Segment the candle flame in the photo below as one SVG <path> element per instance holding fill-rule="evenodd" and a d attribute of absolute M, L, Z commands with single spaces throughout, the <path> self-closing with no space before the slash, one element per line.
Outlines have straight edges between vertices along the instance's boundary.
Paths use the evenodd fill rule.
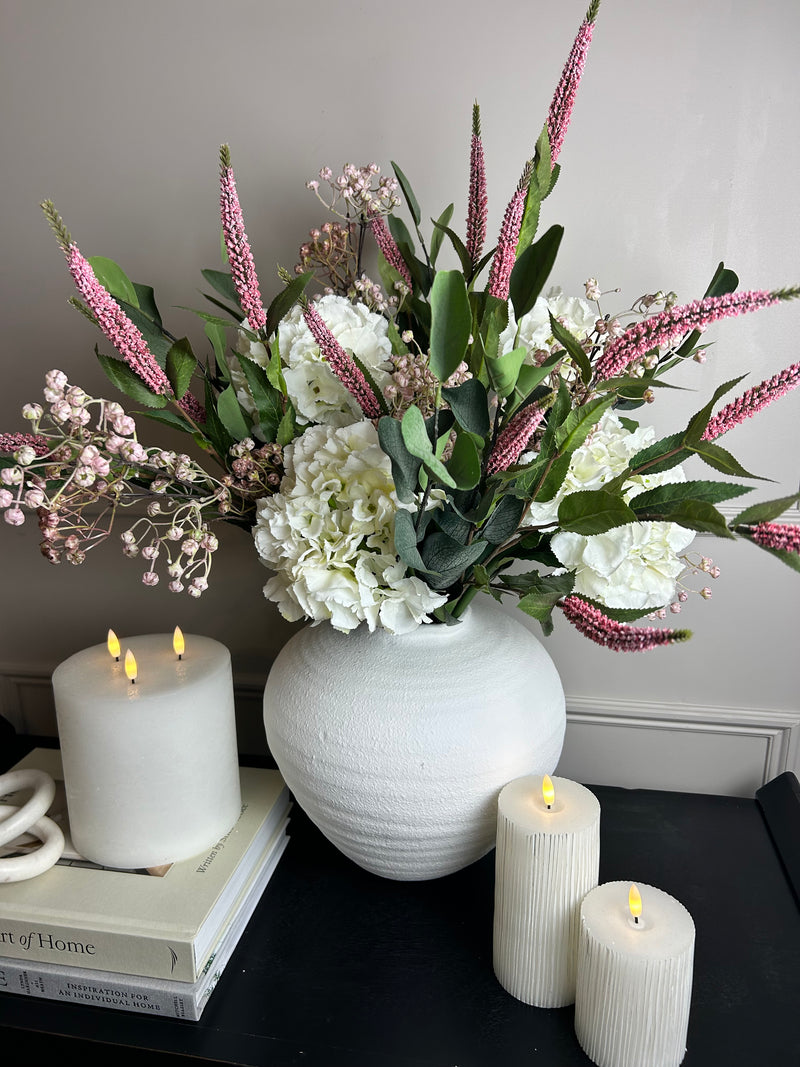
<path fill-rule="evenodd" d="M 555 793 L 554 787 L 551 779 L 549 775 L 545 774 L 543 777 L 542 787 L 542 791 L 544 802 L 548 809 L 551 807 L 554 801 Z"/>
<path fill-rule="evenodd" d="M 114 659 L 118 661 L 120 657 L 120 642 L 113 630 L 109 629 L 107 636 L 107 645 L 109 653 Z"/>
<path fill-rule="evenodd" d="M 173 635 L 173 647 L 175 652 L 179 658 L 182 656 L 185 650 L 185 641 L 184 636 L 180 628 L 176 626 Z"/>
<path fill-rule="evenodd" d="M 127 648 L 125 656 L 125 673 L 129 680 L 133 683 L 136 681 L 137 675 L 137 665 L 135 657 L 131 650 Z"/>
<path fill-rule="evenodd" d="M 642 915 L 642 900 L 641 895 L 636 885 L 632 884 L 629 890 L 629 906 L 630 912 L 635 921 Z"/>

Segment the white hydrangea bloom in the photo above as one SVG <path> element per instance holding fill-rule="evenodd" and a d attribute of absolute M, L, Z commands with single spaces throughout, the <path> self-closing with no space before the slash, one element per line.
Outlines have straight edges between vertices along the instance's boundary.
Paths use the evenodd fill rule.
<path fill-rule="evenodd" d="M 259 502 L 254 538 L 259 557 L 276 573 L 264 586 L 265 597 L 277 603 L 281 614 L 291 622 L 306 617 L 316 623 L 327 619 L 336 629 L 347 632 L 365 621 L 372 632 L 379 626 L 393 633 L 404 633 L 429 620 L 429 613 L 446 602 L 447 597 L 431 590 L 421 579 L 409 575 L 395 552 L 393 536 L 395 512 L 403 506 L 397 501 L 389 458 L 380 447 L 376 430 L 370 421 L 360 421 L 339 427 L 322 425 L 311 426 L 284 451 L 285 474 L 278 493 Z"/>
<path fill-rule="evenodd" d="M 598 489 L 615 478 L 626 468 L 634 455 L 655 442 L 656 434 L 653 427 L 641 426 L 632 431 L 625 427 L 615 412 L 607 410 L 582 445 L 572 455 L 568 471 L 564 481 L 552 500 L 532 503 L 525 520 L 527 525 L 538 525 L 556 522 L 559 505 L 564 497 L 573 492 Z M 664 484 L 685 481 L 685 473 L 679 465 L 661 473 L 635 476 L 623 485 L 623 495 L 626 502 L 644 490 Z"/>
<path fill-rule="evenodd" d="M 278 326 L 278 341 L 287 389 L 300 423 L 313 422 L 342 427 L 363 415 L 357 402 L 322 358 L 317 344 L 304 320 L 301 306 L 297 304 Z M 391 350 L 387 320 L 362 304 L 354 304 L 344 297 L 326 294 L 315 305 L 323 320 L 344 349 L 353 354 L 366 366 L 378 387 L 382 390 L 391 382 Z M 269 354 L 263 343 L 251 341 L 240 331 L 236 350 L 264 367 L 269 363 Z M 255 409 L 244 376 L 236 362 L 232 360 L 231 375 L 240 403 L 252 415 Z"/>
<path fill-rule="evenodd" d="M 626 609 L 645 609 L 660 608 L 674 599 L 676 582 L 684 566 L 679 556 L 693 540 L 695 533 L 671 522 L 637 522 L 613 529 L 603 534 L 588 536 L 562 531 L 552 538 L 551 547 L 556 556 L 567 569 L 576 571 L 574 591 L 611 608 Z"/>
<path fill-rule="evenodd" d="M 548 314 L 552 313 L 578 340 L 582 340 L 593 331 L 598 315 L 584 299 L 565 295 L 560 287 L 553 287 L 543 296 L 538 297 L 532 308 L 517 323 L 511 302 L 509 302 L 509 323 L 500 336 L 501 355 L 507 353 L 518 347 L 524 346 L 527 350 L 526 362 L 535 362 L 534 355 L 537 351 L 550 351 L 556 346 Z"/>

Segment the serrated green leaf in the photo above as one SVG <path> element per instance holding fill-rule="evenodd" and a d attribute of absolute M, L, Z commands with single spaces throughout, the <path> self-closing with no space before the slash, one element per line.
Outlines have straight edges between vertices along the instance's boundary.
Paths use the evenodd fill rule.
<path fill-rule="evenodd" d="M 561 502 L 558 512 L 559 527 L 564 531 L 589 536 L 604 533 L 611 529 L 637 521 L 636 515 L 621 497 L 611 494 L 602 489 L 581 491 L 567 494 Z"/>
<path fill-rule="evenodd" d="M 797 571 L 800 572 L 800 557 L 797 553 L 787 550 L 773 548 L 751 541 L 757 547 L 781 560 L 784 564 Z"/>
<path fill-rule="evenodd" d="M 747 376 L 742 375 L 719 385 L 715 391 L 710 401 L 692 417 L 687 425 L 684 435 L 684 441 L 687 446 L 700 440 L 708 424 L 714 406 L 718 400 Z"/>
<path fill-rule="evenodd" d="M 564 231 L 562 226 L 554 225 L 536 242 L 528 247 L 517 259 L 510 276 L 509 293 L 517 320 L 530 311 L 544 286 L 555 262 Z"/>
<path fill-rule="evenodd" d="M 547 575 L 539 578 L 534 583 L 530 591 L 520 598 L 518 605 L 521 610 L 530 616 L 542 622 L 549 618 L 554 607 L 562 598 L 570 594 L 574 586 L 574 575 L 570 572 L 560 575 Z"/>
<path fill-rule="evenodd" d="M 273 300 L 267 309 L 266 316 L 265 334 L 269 338 L 276 331 L 280 322 L 291 310 L 303 294 L 313 276 L 313 272 L 304 272 L 291 280 L 286 286 Z"/>
<path fill-rule="evenodd" d="M 644 513 L 655 516 L 660 515 L 661 509 L 683 500 L 699 500 L 714 504 L 752 491 L 753 487 L 734 483 L 691 480 L 683 482 L 668 483 L 640 493 L 631 499 L 630 506 L 637 514 Z"/>
<path fill-rule="evenodd" d="M 287 408 L 280 421 L 275 436 L 275 442 L 282 448 L 289 444 L 298 434 L 298 428 L 296 420 L 296 414 L 294 408 L 291 403 L 287 402 Z"/>
<path fill-rule="evenodd" d="M 534 239 L 539 223 L 541 200 L 540 186 L 535 173 L 531 177 L 527 193 L 522 222 L 520 229 L 516 251 L 516 259 L 529 247 Z"/>
<path fill-rule="evenodd" d="M 144 411 L 134 413 L 138 416 L 142 416 L 175 429 L 195 435 L 197 429 L 187 420 L 178 413 L 165 409 L 160 410 Z"/>
<path fill-rule="evenodd" d="M 144 384 L 124 362 L 104 355 L 95 349 L 96 354 L 101 366 L 109 379 L 116 388 L 137 402 L 151 408 L 160 408 L 165 407 L 168 401 L 167 397 L 155 393 L 148 389 Z"/>
<path fill-rule="evenodd" d="M 463 274 L 457 271 L 440 271 L 436 273 L 430 294 L 431 315 L 430 356 L 429 365 L 432 372 L 440 382 L 445 382 L 455 371 L 464 358 L 472 328 L 472 315 Z"/>
<path fill-rule="evenodd" d="M 115 299 L 122 299 L 134 307 L 138 307 L 138 295 L 133 284 L 119 265 L 112 260 L 101 256 L 92 256 L 87 259 L 98 281 Z"/>
<path fill-rule="evenodd" d="M 152 354 L 161 368 L 165 369 L 167 353 L 173 341 L 165 335 L 163 328 L 140 309 L 119 297 L 118 301 L 119 305 L 129 319 L 141 333 L 149 350 Z"/>
<path fill-rule="evenodd" d="M 403 503 L 411 503 L 418 488 L 418 479 L 422 460 L 408 452 L 404 441 L 400 422 L 392 417 L 385 416 L 378 420 L 378 435 L 381 448 L 390 457 L 393 479 L 398 499 Z"/>
<path fill-rule="evenodd" d="M 432 266 L 435 266 L 441 246 L 444 234 L 444 229 L 448 226 L 454 211 L 454 204 L 451 202 L 434 223 L 434 230 L 431 236 L 430 258 Z"/>
<path fill-rule="evenodd" d="M 284 416 L 283 396 L 270 384 L 266 370 L 245 356 L 239 355 L 239 362 L 255 404 L 260 432 L 264 439 L 269 442 L 275 441 L 278 428 Z"/>
<path fill-rule="evenodd" d="M 703 532 L 711 533 L 718 537 L 733 538 L 734 536 L 729 529 L 725 519 L 712 504 L 701 500 L 684 500 L 676 502 L 672 507 L 664 507 L 660 514 L 660 521 L 672 522 L 685 528 Z"/>
<path fill-rule="evenodd" d="M 192 377 L 197 367 L 197 361 L 192 350 L 188 338 L 183 338 L 173 343 L 167 355 L 165 370 L 176 398 L 181 399 L 188 390 Z"/>
<path fill-rule="evenodd" d="M 733 525 L 755 525 L 759 523 L 772 521 L 785 511 L 797 505 L 800 500 L 800 494 L 792 495 L 755 504 L 738 514 L 733 521 Z"/>
<path fill-rule="evenodd" d="M 755 475 L 749 472 L 726 450 L 710 441 L 701 441 L 687 445 L 689 451 L 698 456 L 708 465 L 722 473 L 738 477 L 744 477 L 767 481 L 773 480 Z"/>
<path fill-rule="evenodd" d="M 598 397 L 585 404 L 572 410 L 558 429 L 555 437 L 557 448 L 564 453 L 570 453 L 580 446 L 608 408 L 613 404 L 613 397 Z"/>
<path fill-rule="evenodd" d="M 690 454 L 688 450 L 683 447 L 683 434 L 679 433 L 671 435 L 653 443 L 632 457 L 628 468 L 619 475 L 610 485 L 617 487 L 627 480 L 634 474 L 648 474 L 661 473 L 676 466 L 685 460 Z"/>

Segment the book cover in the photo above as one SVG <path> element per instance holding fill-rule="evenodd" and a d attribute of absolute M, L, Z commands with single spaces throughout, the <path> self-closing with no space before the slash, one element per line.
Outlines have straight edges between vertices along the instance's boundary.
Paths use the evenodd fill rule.
<path fill-rule="evenodd" d="M 58 796 L 64 794 L 59 751 L 37 748 L 15 766 L 47 770 L 60 786 L 50 814 L 63 828 L 68 847 L 57 865 L 33 879 L 0 885 L 0 956 L 34 962 L 56 962 L 65 967 L 128 973 L 192 983 L 198 979 L 232 907 L 279 824 L 288 813 L 291 800 L 279 771 L 241 767 L 242 810 L 236 825 L 209 849 L 194 858 L 152 870 L 122 871 L 90 864 L 77 855 L 71 845 L 65 807 L 58 811 Z"/>
<path fill-rule="evenodd" d="M 28 963 L 22 960 L 0 957 L 0 991 L 33 997 L 164 1017 L 198 1021 L 237 946 L 288 843 L 285 820 L 270 843 L 240 897 L 199 979 L 191 983 L 102 971 L 65 967 L 57 963 Z"/>

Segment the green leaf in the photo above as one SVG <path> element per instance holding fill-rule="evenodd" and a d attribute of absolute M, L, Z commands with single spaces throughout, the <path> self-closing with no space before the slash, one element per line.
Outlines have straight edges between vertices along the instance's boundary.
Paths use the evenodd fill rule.
<path fill-rule="evenodd" d="M 401 188 L 404 197 L 415 224 L 418 228 L 421 220 L 421 214 L 419 205 L 407 178 L 398 165 L 392 160 L 391 164 Z"/>
<path fill-rule="evenodd" d="M 800 557 L 797 553 L 787 550 L 774 548 L 759 544 L 753 541 L 752 543 L 758 547 L 779 559 L 785 564 L 796 571 L 800 572 Z"/>
<path fill-rule="evenodd" d="M 134 286 L 121 267 L 112 260 L 102 256 L 92 256 L 87 259 L 98 281 L 116 299 L 121 299 L 138 308 L 138 297 Z"/>
<path fill-rule="evenodd" d="M 516 254 L 517 258 L 529 247 L 533 241 L 539 223 L 541 199 L 540 187 L 535 172 L 531 178 L 527 193 L 522 222 L 518 239 Z"/>
<path fill-rule="evenodd" d="M 419 458 L 426 469 L 433 477 L 452 488 L 456 488 L 455 482 L 443 464 L 434 454 L 422 414 L 416 405 L 411 405 L 404 414 L 401 421 L 401 430 L 404 443 L 411 455 Z"/>
<path fill-rule="evenodd" d="M 137 402 L 151 408 L 160 408 L 165 407 L 168 401 L 167 397 L 152 392 L 124 362 L 104 355 L 95 348 L 96 354 L 102 368 L 114 386 L 122 392 Z"/>
<path fill-rule="evenodd" d="M 605 411 L 613 402 L 613 397 L 597 397 L 591 401 L 572 410 L 558 429 L 555 438 L 558 449 L 563 453 L 571 453 L 582 444 L 593 427 L 600 419 Z"/>
<path fill-rule="evenodd" d="M 499 501 L 481 531 L 481 537 L 488 542 L 495 545 L 501 544 L 515 533 L 519 525 L 526 504 L 524 500 L 510 496 L 503 496 Z"/>
<path fill-rule="evenodd" d="M 164 408 L 163 410 L 157 410 L 137 412 L 136 414 L 178 430 L 192 434 L 196 434 L 196 428 L 180 414 Z"/>
<path fill-rule="evenodd" d="M 203 330 L 213 346 L 217 367 L 219 372 L 226 381 L 230 380 L 230 373 L 227 360 L 225 353 L 226 343 L 226 336 L 223 328 L 213 323 L 206 323 Z"/>
<path fill-rule="evenodd" d="M 419 552 L 413 517 L 411 513 L 403 509 L 398 509 L 395 514 L 394 521 L 394 546 L 399 557 L 406 565 L 416 571 L 426 573 L 427 567 Z"/>
<path fill-rule="evenodd" d="M 574 575 L 570 573 L 559 575 L 550 575 L 539 577 L 533 581 L 531 590 L 520 599 L 518 605 L 522 611 L 541 622 L 545 622 L 549 617 L 553 609 L 560 600 L 571 593 L 574 586 Z"/>
<path fill-rule="evenodd" d="M 459 425 L 468 431 L 482 437 L 486 437 L 490 429 L 490 421 L 488 409 L 488 400 L 485 388 L 476 378 L 470 378 L 457 387 L 442 388 L 442 396 L 452 411 Z"/>
<path fill-rule="evenodd" d="M 441 232 L 445 234 L 449 237 L 461 264 L 463 275 L 470 280 L 474 275 L 472 262 L 465 245 L 460 237 L 450 227 L 438 220 L 430 219 L 434 227 L 434 237 Z"/>
<path fill-rule="evenodd" d="M 284 409 L 281 395 L 270 383 L 266 371 L 259 364 L 241 355 L 238 358 L 256 407 L 260 433 L 267 442 L 275 442 L 278 428 L 284 416 Z"/>
<path fill-rule="evenodd" d="M 753 478 L 759 480 L 770 481 L 771 479 L 761 477 L 748 472 L 729 452 L 720 446 L 708 441 L 701 441 L 688 445 L 689 451 L 697 455 L 706 463 L 713 468 L 725 474 L 740 477 Z"/>
<path fill-rule="evenodd" d="M 735 483 L 692 480 L 683 482 L 668 483 L 640 493 L 631 499 L 630 506 L 638 515 L 643 512 L 649 517 L 660 518 L 663 509 L 683 500 L 699 500 L 714 504 L 752 491 L 753 487 Z"/>
<path fill-rule="evenodd" d="M 539 188 L 545 191 L 545 196 L 549 193 L 554 182 L 552 174 L 553 165 L 547 125 L 545 124 L 536 143 L 534 157 L 534 174 Z"/>
<path fill-rule="evenodd" d="M 386 401 L 380 388 L 376 382 L 369 367 L 353 351 L 351 354 L 353 361 L 361 372 L 375 398 L 379 408 L 381 415 L 389 415 L 389 410 Z"/>
<path fill-rule="evenodd" d="M 733 538 L 734 536 L 729 529 L 726 520 L 711 503 L 701 500 L 682 500 L 675 503 L 671 508 L 665 507 L 661 512 L 659 517 L 661 521 L 676 523 L 684 528 L 713 534 L 719 537 Z"/>
<path fill-rule="evenodd" d="M 166 364 L 166 358 L 173 341 L 165 335 L 161 325 L 152 319 L 139 308 L 120 298 L 118 302 L 120 307 L 142 335 L 149 349 L 159 366 L 163 369 Z"/>
<path fill-rule="evenodd" d="M 197 367 L 197 360 L 186 337 L 173 343 L 167 355 L 165 370 L 176 398 L 181 399 L 188 390 L 192 377 Z"/>
<path fill-rule="evenodd" d="M 203 277 L 212 287 L 219 294 L 239 308 L 239 315 L 240 319 L 245 317 L 240 305 L 239 298 L 236 288 L 230 273 L 208 269 L 203 269 L 201 273 Z"/>
<path fill-rule="evenodd" d="M 137 298 L 136 302 L 139 308 L 146 317 L 154 322 L 158 328 L 162 328 L 162 320 L 156 302 L 153 288 L 149 286 L 133 283 L 134 290 Z"/>
<path fill-rule="evenodd" d="M 234 324 L 239 325 L 243 319 L 243 314 L 240 308 L 233 308 L 224 302 L 206 293 L 200 293 L 204 298 L 212 304 L 224 311 Z"/>
<path fill-rule="evenodd" d="M 562 346 L 578 369 L 584 383 L 588 383 L 592 376 L 591 364 L 586 353 L 577 339 L 549 312 L 549 317 L 553 336 Z"/>
<path fill-rule="evenodd" d="M 284 447 L 292 441 L 298 434 L 298 427 L 296 421 L 296 414 L 294 408 L 291 403 L 287 403 L 287 408 L 279 423 L 275 436 L 275 441 L 280 447 Z"/>
<path fill-rule="evenodd" d="M 447 463 L 447 468 L 458 489 L 472 489 L 478 485 L 481 475 L 481 463 L 475 443 L 471 436 L 467 433 L 459 433 L 456 438 L 451 457 Z"/>
<path fill-rule="evenodd" d="M 280 322 L 291 310 L 303 294 L 313 276 L 313 272 L 306 272 L 292 279 L 286 286 L 273 300 L 267 309 L 266 316 L 265 334 L 269 338 L 276 331 Z"/>
<path fill-rule="evenodd" d="M 445 229 L 448 226 L 454 211 L 454 204 L 451 202 L 434 223 L 434 230 L 431 236 L 430 258 L 432 266 L 435 265 L 441 246 Z"/>
<path fill-rule="evenodd" d="M 796 505 L 800 500 L 800 494 L 793 495 L 762 502 L 751 506 L 738 514 L 733 521 L 733 525 L 754 525 L 764 522 L 769 522 L 780 516 L 783 512 Z"/>
<path fill-rule="evenodd" d="M 737 275 L 732 271 L 724 267 L 724 263 L 720 262 L 703 297 L 712 297 L 724 295 L 735 291 L 739 283 Z M 692 331 L 676 352 L 680 356 L 688 356 L 694 349 L 702 335 L 700 331 Z"/>
<path fill-rule="evenodd" d="M 684 436 L 684 440 L 687 445 L 691 445 L 695 442 L 700 440 L 707 427 L 714 406 L 719 398 L 729 391 L 747 375 L 742 375 L 720 385 L 715 391 L 710 401 L 689 420 Z"/>
<path fill-rule="evenodd" d="M 235 390 L 232 386 L 227 386 L 219 395 L 217 401 L 217 412 L 222 423 L 234 440 L 239 441 L 249 436 L 251 431 L 249 425 L 245 419 L 238 401 Z"/>
<path fill-rule="evenodd" d="M 553 225 L 541 238 L 522 253 L 517 260 L 511 274 L 509 293 L 514 309 L 515 315 L 518 320 L 532 308 L 544 286 L 555 262 L 564 230 L 561 225 Z"/>
<path fill-rule="evenodd" d="M 392 474 L 398 499 L 403 503 L 411 503 L 418 488 L 418 478 L 422 460 L 411 454 L 406 447 L 404 440 L 400 422 L 392 417 L 384 416 L 378 420 L 378 435 L 381 448 L 391 459 Z"/>
<path fill-rule="evenodd" d="M 228 431 L 217 414 L 216 401 L 210 382 L 206 378 L 205 383 L 205 397 L 206 419 L 203 427 L 206 437 L 220 458 L 227 457 L 230 447 L 235 443 L 235 439 Z"/>
<path fill-rule="evenodd" d="M 486 367 L 492 387 L 499 397 L 504 398 L 510 395 L 514 391 L 520 371 L 527 354 L 527 348 L 519 347 L 499 357 L 492 357 L 486 354 Z"/>
<path fill-rule="evenodd" d="M 198 316 L 206 322 L 221 326 L 227 329 L 237 328 L 237 323 L 231 320 L 223 318 L 188 306 L 178 305 L 181 310 L 187 310 Z"/>
<path fill-rule="evenodd" d="M 445 588 L 457 581 L 472 564 L 478 561 L 488 547 L 485 541 L 478 540 L 469 545 L 463 545 L 445 533 L 435 531 L 426 537 L 421 547 L 420 552 L 428 574 L 432 576 L 429 583 L 435 588 Z"/>
<path fill-rule="evenodd" d="M 472 316 L 464 277 L 459 271 L 437 271 L 430 293 L 431 316 L 430 353 L 430 369 L 440 382 L 445 382 L 454 372 L 464 359 L 472 327 Z"/>
<path fill-rule="evenodd" d="M 629 463 L 629 467 L 616 478 L 612 484 L 616 486 L 620 485 L 634 474 L 644 473 L 649 474 L 662 473 L 676 466 L 685 460 L 690 454 L 687 449 L 683 447 L 683 433 L 677 433 L 659 440 L 633 456 Z"/>
<path fill-rule="evenodd" d="M 602 489 L 581 491 L 568 494 L 562 499 L 558 512 L 559 527 L 564 531 L 590 536 L 604 533 L 611 529 L 637 521 L 637 516 L 621 497 L 611 494 Z"/>

